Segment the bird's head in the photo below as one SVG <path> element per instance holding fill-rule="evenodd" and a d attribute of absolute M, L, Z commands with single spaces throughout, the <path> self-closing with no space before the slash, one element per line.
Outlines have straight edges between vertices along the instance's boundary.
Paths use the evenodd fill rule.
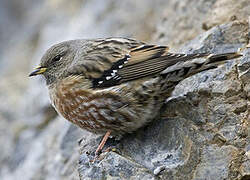
<path fill-rule="evenodd" d="M 31 76 L 42 75 L 45 77 L 47 85 L 49 85 L 54 82 L 57 79 L 63 78 L 67 73 L 67 72 L 71 65 L 74 59 L 77 49 L 79 49 L 79 43 L 76 41 L 67 41 L 60 43 L 52 46 L 52 47 L 48 49 L 41 59 L 40 65 L 34 69 L 35 70 L 28 75 Z"/>

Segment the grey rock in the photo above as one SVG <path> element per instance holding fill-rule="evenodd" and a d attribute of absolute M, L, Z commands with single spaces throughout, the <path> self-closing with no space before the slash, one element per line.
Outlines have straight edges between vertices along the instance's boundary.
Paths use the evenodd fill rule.
<path fill-rule="evenodd" d="M 159 42 L 163 44 L 168 44 L 170 47 L 175 49 L 175 50 L 188 41 L 192 40 L 198 35 L 215 26 L 218 25 L 235 20 L 248 21 L 250 14 L 250 10 L 249 12 L 250 5 L 249 1 L 241 0 L 202 0 L 198 1 L 194 0 L 184 0 L 180 1 L 172 0 L 168 0 L 168 6 L 164 7 L 165 9 L 163 16 L 155 34 L 154 35 L 154 41 Z M 238 39 L 242 36 L 242 34 L 238 35 L 230 33 L 231 38 Z M 223 37 L 217 36 L 218 40 L 219 40 Z M 238 33 L 235 30 L 234 33 Z M 220 31 L 217 32 L 220 33 Z"/>
<path fill-rule="evenodd" d="M 126 158 L 131 166 L 124 166 L 118 171 L 123 174 L 130 172 L 130 174 L 122 179 L 128 179 L 136 176 L 142 172 L 138 171 L 129 172 L 134 163 L 141 165 L 154 175 L 159 174 L 156 178 L 165 179 L 231 179 L 240 178 L 241 174 L 239 170 L 243 162 L 242 159 L 241 149 L 248 144 L 245 133 L 247 126 L 247 122 L 243 126 L 242 121 L 248 121 L 248 112 L 246 94 L 242 86 L 242 81 L 238 78 L 239 74 L 237 66 L 237 62 L 231 62 L 217 69 L 201 73 L 193 77 L 187 79 L 180 83 L 173 94 L 174 96 L 167 100 L 165 110 L 162 115 L 162 118 L 159 118 L 146 127 L 132 134 L 125 136 L 115 147 L 120 150 L 116 153 L 109 153 L 106 158 L 92 164 L 87 164 L 91 158 L 86 158 L 86 151 L 94 151 L 95 147 L 91 146 L 87 146 L 88 141 L 81 150 L 81 157 L 85 157 L 80 162 L 80 167 L 79 172 L 81 176 L 96 179 L 113 177 L 118 177 L 109 166 L 114 165 L 114 161 L 122 161 Z M 196 51 L 202 51 L 213 48 L 211 51 L 224 52 L 235 50 L 244 45 L 242 42 L 226 39 L 223 45 L 223 39 L 218 44 L 218 39 L 224 36 L 229 38 L 229 33 L 233 32 L 230 28 L 235 29 L 239 33 L 238 23 L 230 23 L 212 29 L 186 45 L 183 51 L 188 48 L 189 52 Z M 240 60 L 235 60 L 238 61 L 248 63 L 244 58 L 250 59 L 249 56 L 245 56 Z M 88 172 L 89 169 L 98 169 L 98 173 Z M 241 28 L 242 34 L 245 30 L 247 24 Z M 191 50 L 192 46 L 199 47 L 199 49 Z M 93 174 L 102 174 L 102 177 L 93 176 Z M 107 164 L 107 157 L 112 160 Z M 250 50 L 244 50 L 244 54 Z M 105 162 L 105 166 L 99 166 Z"/>
<path fill-rule="evenodd" d="M 198 165 L 194 174 L 194 179 L 200 180 L 205 179 L 228 179 L 229 175 L 229 170 L 228 166 L 233 159 L 233 155 L 234 151 L 238 151 L 236 150 L 238 149 L 232 146 L 225 146 L 219 147 L 216 145 L 211 145 L 203 148 L 203 151 L 201 157 L 201 161 Z"/>

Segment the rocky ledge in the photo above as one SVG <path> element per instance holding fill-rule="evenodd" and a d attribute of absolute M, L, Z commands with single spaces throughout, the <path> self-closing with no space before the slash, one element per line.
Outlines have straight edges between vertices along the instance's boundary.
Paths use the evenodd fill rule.
<path fill-rule="evenodd" d="M 146 127 L 132 134 L 127 135 L 117 142 L 111 139 L 107 145 L 112 147 L 115 142 L 116 152 L 104 152 L 98 161 L 93 163 L 89 161 L 94 157 L 88 152 L 94 152 L 101 138 L 88 134 L 82 136 L 86 137 L 80 141 L 80 154 L 78 169 L 81 179 L 197 179 L 246 179 L 250 178 L 250 162 L 249 158 L 250 152 L 249 136 L 250 106 L 250 84 L 249 80 L 250 74 L 250 49 L 244 49 L 242 58 L 228 62 L 227 64 L 216 69 L 201 73 L 187 79 L 180 83 L 176 88 L 172 97 L 167 100 L 161 116 Z M 248 28 L 248 24 L 243 22 L 234 22 L 215 27 L 188 43 L 178 51 L 185 52 L 229 52 L 234 51 L 241 47 L 245 46 L 248 41 L 247 32 Z"/>

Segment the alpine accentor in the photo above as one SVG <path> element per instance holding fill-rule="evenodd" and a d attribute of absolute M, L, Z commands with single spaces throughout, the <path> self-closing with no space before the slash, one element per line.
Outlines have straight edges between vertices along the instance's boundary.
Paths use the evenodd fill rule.
<path fill-rule="evenodd" d="M 49 92 L 51 101 L 58 113 L 68 120 L 82 128 L 95 133 L 106 133 L 96 152 L 97 153 L 102 149 L 105 142 L 110 134 L 115 135 L 132 132 L 145 125 L 154 119 L 158 113 L 166 98 L 170 96 L 176 85 L 182 80 L 192 75 L 206 70 L 215 68 L 227 60 L 242 56 L 238 52 L 219 54 L 202 53 L 196 54 L 180 54 L 170 53 L 167 46 L 148 45 L 142 42 L 131 39 L 123 38 L 108 38 L 106 39 L 95 39 L 87 40 L 83 39 L 67 41 L 52 46 L 45 54 L 41 60 L 40 66 L 33 71 L 30 76 L 41 74 L 45 77 Z"/>

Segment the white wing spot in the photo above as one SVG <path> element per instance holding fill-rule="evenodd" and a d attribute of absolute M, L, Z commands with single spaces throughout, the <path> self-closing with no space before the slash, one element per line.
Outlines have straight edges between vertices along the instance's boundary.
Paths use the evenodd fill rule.
<path fill-rule="evenodd" d="M 100 84 L 101 84 L 104 82 L 102 81 L 97 82 Z"/>
<path fill-rule="evenodd" d="M 119 67 L 118 65 L 118 68 L 122 68 L 123 66 L 124 65 L 120 65 Z"/>
<path fill-rule="evenodd" d="M 110 80 L 112 77 L 111 76 L 107 76 L 106 79 L 106 80 Z"/>

